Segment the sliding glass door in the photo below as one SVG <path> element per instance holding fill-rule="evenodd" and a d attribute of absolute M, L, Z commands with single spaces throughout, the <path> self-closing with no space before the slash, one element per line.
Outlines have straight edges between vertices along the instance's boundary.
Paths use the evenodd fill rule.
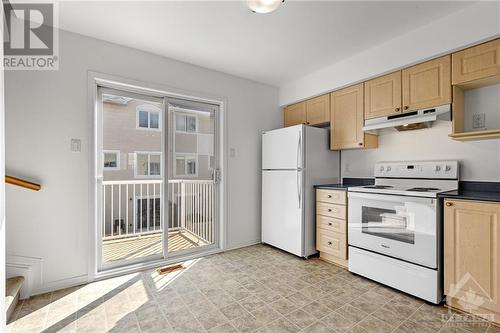
<path fill-rule="evenodd" d="M 97 228 L 99 271 L 129 265 L 164 259 L 207 249 L 217 245 L 218 227 L 218 143 L 217 134 L 218 105 L 145 94 L 123 90 L 99 87 L 96 104 L 96 190 L 98 218 Z"/>

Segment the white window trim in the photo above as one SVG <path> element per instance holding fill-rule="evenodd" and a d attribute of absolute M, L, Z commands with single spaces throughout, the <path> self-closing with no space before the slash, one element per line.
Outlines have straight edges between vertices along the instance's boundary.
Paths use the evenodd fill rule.
<path fill-rule="evenodd" d="M 120 170 L 120 150 L 103 150 L 103 170 L 106 171 L 115 171 Z M 117 163 L 116 167 L 105 167 L 104 164 L 104 155 L 107 154 L 115 154 Z"/>
<path fill-rule="evenodd" d="M 175 152 L 174 161 L 174 177 L 177 178 L 181 177 L 186 178 L 196 178 L 198 177 L 198 173 L 199 163 L 198 154 L 193 153 L 189 153 Z M 177 166 L 176 162 L 178 155 L 182 155 L 184 156 L 184 160 L 186 160 L 186 158 L 194 158 L 196 162 L 196 170 L 195 174 L 187 174 L 186 172 L 187 164 L 185 163 L 184 169 L 184 173 L 182 174 L 178 174 L 177 171 Z"/>
<path fill-rule="evenodd" d="M 197 115 L 184 112 L 182 112 L 174 111 L 174 123 L 175 133 L 179 133 L 193 135 L 198 135 L 199 131 L 199 120 Z M 194 117 L 195 119 L 196 126 L 196 130 L 193 132 L 177 130 L 176 122 L 176 118 L 177 116 Z"/>
<path fill-rule="evenodd" d="M 153 131 L 161 131 L 162 129 L 162 114 L 161 109 L 152 105 L 148 104 L 141 104 L 136 107 L 136 129 L 138 130 Z M 148 112 L 148 127 L 143 127 L 139 126 L 140 124 L 139 119 L 139 115 L 141 111 L 146 112 Z M 159 128 L 151 128 L 150 125 L 150 114 L 153 112 L 158 113 Z"/>
<path fill-rule="evenodd" d="M 134 151 L 135 156 L 134 171 L 134 178 L 144 179 L 151 178 L 161 178 L 163 175 L 162 159 L 161 152 L 153 151 Z M 140 154 L 148 155 L 148 175 L 140 175 L 137 173 L 138 167 L 138 159 L 137 155 Z M 160 157 L 160 175 L 151 175 L 150 173 L 151 155 L 159 155 Z"/>

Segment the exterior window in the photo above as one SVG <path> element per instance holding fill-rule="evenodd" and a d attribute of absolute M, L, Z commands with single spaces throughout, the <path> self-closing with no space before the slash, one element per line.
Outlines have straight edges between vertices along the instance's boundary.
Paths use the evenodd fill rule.
<path fill-rule="evenodd" d="M 144 129 L 156 130 L 160 130 L 161 127 L 160 122 L 160 109 L 152 105 L 141 105 L 137 107 L 137 128 Z"/>
<path fill-rule="evenodd" d="M 157 177 L 161 176 L 161 153 L 153 152 L 137 152 L 135 160 L 136 161 L 135 170 L 135 177 Z"/>
<path fill-rule="evenodd" d="M 197 131 L 197 120 L 196 116 L 186 115 L 180 114 L 176 114 L 175 116 L 176 130 L 177 132 L 196 133 Z"/>
<path fill-rule="evenodd" d="M 176 176 L 181 176 L 196 177 L 198 173 L 197 166 L 197 159 L 196 155 L 187 155 L 177 154 L 176 158 L 175 167 L 175 172 Z"/>
<path fill-rule="evenodd" d="M 104 170 L 120 170 L 120 151 L 114 150 L 106 150 L 104 151 L 103 152 L 103 162 Z"/>

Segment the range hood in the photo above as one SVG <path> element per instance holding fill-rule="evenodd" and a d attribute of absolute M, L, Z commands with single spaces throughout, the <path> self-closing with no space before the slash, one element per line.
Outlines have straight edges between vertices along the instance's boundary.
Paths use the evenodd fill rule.
<path fill-rule="evenodd" d="M 400 131 L 410 130 L 430 127 L 433 121 L 440 120 L 451 120 L 451 105 L 447 104 L 433 108 L 418 110 L 401 114 L 387 116 L 365 120 L 364 124 L 363 131 L 368 131 L 393 127 Z"/>

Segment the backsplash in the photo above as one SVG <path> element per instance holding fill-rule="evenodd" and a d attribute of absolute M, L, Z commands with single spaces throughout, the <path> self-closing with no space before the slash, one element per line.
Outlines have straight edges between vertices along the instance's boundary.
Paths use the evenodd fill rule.
<path fill-rule="evenodd" d="M 379 130 L 379 148 L 364 150 L 348 150 L 342 151 L 341 164 L 341 177 L 373 177 L 373 170 L 375 162 L 384 161 L 421 160 L 436 160 L 455 159 L 460 161 L 461 166 L 460 179 L 468 181 L 500 181 L 500 139 L 468 142 L 457 142 L 448 137 L 451 132 L 451 121 L 435 121 L 432 128 L 403 132 L 398 132 L 393 129 Z"/>

